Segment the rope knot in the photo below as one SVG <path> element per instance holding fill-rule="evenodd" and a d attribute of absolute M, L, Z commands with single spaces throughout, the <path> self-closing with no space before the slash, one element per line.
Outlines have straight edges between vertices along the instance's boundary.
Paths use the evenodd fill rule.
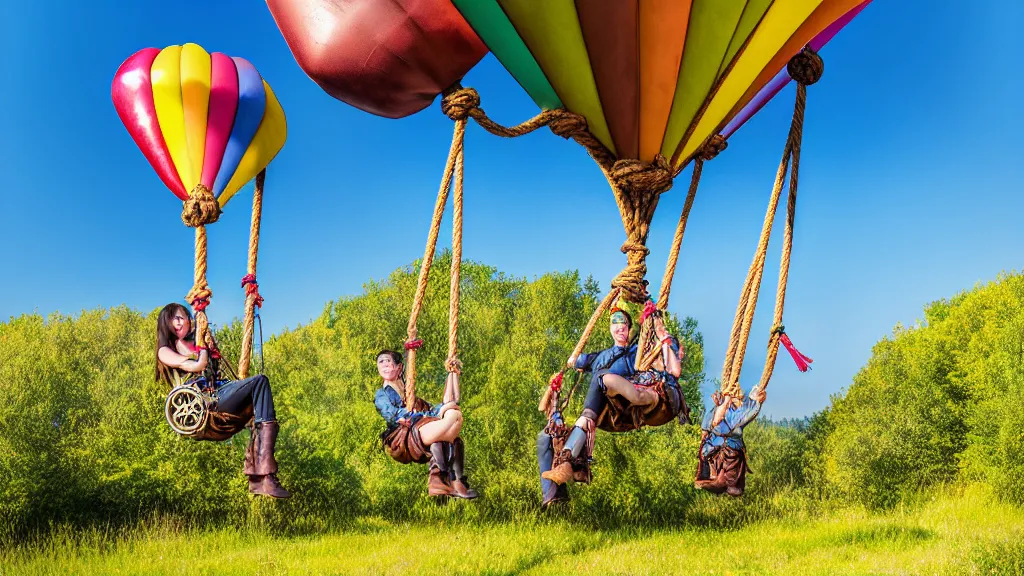
<path fill-rule="evenodd" d="M 563 110 L 559 115 L 551 119 L 548 125 L 550 130 L 556 135 L 567 139 L 582 134 L 587 133 L 588 127 L 586 118 L 582 115 L 565 110 Z"/>
<path fill-rule="evenodd" d="M 461 370 L 463 365 L 456 355 L 452 355 L 447 358 L 445 362 L 445 367 L 448 372 L 461 375 Z"/>
<path fill-rule="evenodd" d="M 799 83 L 808 86 L 814 84 L 822 77 L 824 68 L 823 61 L 819 55 L 808 47 L 805 46 L 800 53 L 791 58 L 787 66 L 787 71 L 790 76 Z"/>
<path fill-rule="evenodd" d="M 698 153 L 703 160 L 708 161 L 712 160 L 718 155 L 727 148 L 728 144 L 725 138 L 720 134 L 714 134 L 701 149 Z"/>
<path fill-rule="evenodd" d="M 241 281 L 241 286 L 245 288 L 246 296 L 255 295 L 255 299 L 254 301 L 256 306 L 261 308 L 263 307 L 264 299 L 260 294 L 258 289 L 258 285 L 255 274 L 246 274 Z"/>
<path fill-rule="evenodd" d="M 221 214 L 221 207 L 210 189 L 202 184 L 199 184 L 189 192 L 189 199 L 184 201 L 181 217 L 183 222 L 188 226 L 194 228 L 216 222 Z"/>
<path fill-rule="evenodd" d="M 616 187 L 632 195 L 641 194 L 648 194 L 657 195 L 668 191 L 673 186 L 673 177 L 670 165 L 663 155 L 658 154 L 652 164 L 636 159 L 622 159 L 615 161 L 610 171 L 610 177 Z"/>
<path fill-rule="evenodd" d="M 479 108 L 481 102 L 479 94 L 475 89 L 460 87 L 445 93 L 441 102 L 441 111 L 453 121 L 463 120 L 467 119 L 473 110 Z"/>
<path fill-rule="evenodd" d="M 645 302 L 648 298 L 647 289 L 648 282 L 644 279 L 646 275 L 646 265 L 645 260 L 650 251 L 642 242 L 628 241 L 621 246 L 621 251 L 627 255 L 627 265 L 611 282 L 612 288 L 619 288 L 626 292 L 626 299 L 632 302 L 639 303 Z"/>

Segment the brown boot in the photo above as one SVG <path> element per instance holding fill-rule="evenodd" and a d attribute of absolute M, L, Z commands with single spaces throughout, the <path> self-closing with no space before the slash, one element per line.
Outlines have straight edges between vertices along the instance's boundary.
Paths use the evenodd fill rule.
<path fill-rule="evenodd" d="M 279 430 L 279 425 L 277 421 L 268 421 L 256 424 L 257 442 L 256 453 L 255 474 L 261 476 L 278 473 L 278 465 L 274 456 L 276 440 Z"/>
<path fill-rule="evenodd" d="M 563 485 L 574 477 L 574 473 L 571 462 L 571 452 L 564 448 L 554 459 L 552 469 L 541 474 L 542 478 L 552 481 L 559 485 Z"/>
<path fill-rule="evenodd" d="M 246 446 L 245 454 L 243 464 L 243 472 L 248 478 L 248 489 L 249 493 L 255 493 L 259 488 L 262 483 L 262 476 L 256 474 L 255 461 L 256 445 L 256 433 L 254 428 L 250 428 L 250 439 Z"/>
<path fill-rule="evenodd" d="M 282 487 L 276 476 L 278 465 L 274 455 L 276 440 L 280 426 L 275 420 L 256 424 L 256 444 L 252 449 L 255 459 L 253 470 L 254 474 L 249 476 L 249 488 L 251 493 L 277 498 L 290 498 L 290 493 Z"/>
<path fill-rule="evenodd" d="M 474 499 L 478 497 L 478 493 L 476 491 L 469 487 L 468 480 L 465 476 L 452 481 L 453 495 L 456 497 L 466 499 Z"/>
<path fill-rule="evenodd" d="M 428 481 L 428 495 L 432 497 L 441 496 L 451 496 L 455 495 L 455 491 L 449 480 L 449 476 L 447 470 L 442 470 L 436 461 L 436 459 L 432 457 L 430 461 L 430 465 Z"/>

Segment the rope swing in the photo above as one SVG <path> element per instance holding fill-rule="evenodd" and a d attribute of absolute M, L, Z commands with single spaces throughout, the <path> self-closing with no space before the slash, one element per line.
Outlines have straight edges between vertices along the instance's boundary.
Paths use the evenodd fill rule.
<path fill-rule="evenodd" d="M 784 339 L 799 367 L 805 369 L 810 359 L 796 351 L 785 336 L 782 320 L 792 247 L 792 232 L 794 223 L 803 122 L 806 103 L 806 87 L 815 83 L 822 77 L 824 67 L 822 58 L 806 46 L 800 53 L 792 58 L 787 67 L 788 73 L 797 83 L 797 94 L 791 126 L 775 181 L 754 259 L 749 269 L 734 319 L 721 380 L 721 393 L 740 399 L 744 398 L 739 380 L 764 268 L 766 254 L 776 210 L 791 161 L 790 184 L 787 205 L 787 215 L 773 323 L 768 345 L 768 353 L 760 385 L 765 388 L 772 375 L 780 341 Z"/>

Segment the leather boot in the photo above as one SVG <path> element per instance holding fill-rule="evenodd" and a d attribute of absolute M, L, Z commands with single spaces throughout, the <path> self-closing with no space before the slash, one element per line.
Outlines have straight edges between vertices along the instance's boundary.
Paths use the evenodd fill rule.
<path fill-rule="evenodd" d="M 275 421 L 268 421 L 256 424 L 258 445 L 256 449 L 256 453 L 255 474 L 262 476 L 276 473 L 279 469 L 274 455 L 276 440 L 279 430 L 279 424 Z"/>
<path fill-rule="evenodd" d="M 449 480 L 447 469 L 442 470 L 441 466 L 436 457 L 432 456 L 430 460 L 428 483 L 428 495 L 433 497 L 440 496 L 453 496 L 455 492 Z"/>
<path fill-rule="evenodd" d="M 275 474 L 269 474 L 262 477 L 253 491 L 253 493 L 275 498 L 290 498 L 291 494 L 281 485 Z M 252 487 L 252 480 L 250 480 L 250 486 Z"/>
<path fill-rule="evenodd" d="M 250 429 L 250 439 L 246 446 L 245 455 L 243 463 L 243 472 L 248 478 L 248 491 L 253 494 L 259 487 L 262 482 L 262 477 L 255 473 L 256 434 L 255 429 Z"/>
<path fill-rule="evenodd" d="M 290 498 L 290 493 L 283 488 L 276 477 L 278 466 L 274 455 L 276 440 L 280 425 L 274 420 L 256 424 L 255 464 L 254 468 L 255 474 L 259 478 L 258 482 L 253 482 L 253 476 L 250 476 L 250 492 L 276 498 Z"/>
<path fill-rule="evenodd" d="M 571 463 L 572 455 L 569 449 L 563 449 L 554 458 L 552 464 L 552 468 L 541 475 L 544 479 L 552 481 L 559 485 L 563 485 L 570 480 L 574 478 L 574 471 Z"/>
<path fill-rule="evenodd" d="M 544 495 L 541 508 L 545 510 L 554 504 L 561 502 L 566 502 L 570 500 L 568 493 L 567 486 L 563 485 L 555 484 Z"/>
<path fill-rule="evenodd" d="M 455 497 L 467 499 L 473 499 L 478 497 L 478 493 L 469 486 L 468 479 L 464 471 L 464 454 L 465 452 L 464 443 L 461 438 L 457 438 L 449 446 L 449 463 L 450 477 Z"/>

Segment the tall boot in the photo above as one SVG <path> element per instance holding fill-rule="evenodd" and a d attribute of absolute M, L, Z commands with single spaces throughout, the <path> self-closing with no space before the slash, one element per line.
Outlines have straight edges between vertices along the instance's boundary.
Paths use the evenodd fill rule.
<path fill-rule="evenodd" d="M 464 443 L 461 437 L 457 437 L 450 445 L 450 466 L 452 481 L 452 488 L 456 497 L 467 499 L 473 499 L 478 497 L 478 493 L 469 486 L 468 479 L 464 470 Z"/>
<path fill-rule="evenodd" d="M 574 473 L 572 462 L 574 459 L 578 458 L 586 444 L 587 436 L 586 431 L 582 428 L 578 426 L 574 426 L 562 450 L 554 457 L 551 470 L 543 473 L 542 478 L 549 480 L 557 484 L 562 485 L 574 477 Z"/>
<path fill-rule="evenodd" d="M 254 494 L 262 482 L 262 476 L 256 474 L 255 458 L 256 448 L 256 434 L 255 425 L 250 430 L 250 436 L 249 441 L 246 446 L 245 455 L 243 463 L 243 473 L 248 477 L 248 491 Z"/>
<path fill-rule="evenodd" d="M 256 424 L 258 445 L 255 450 L 256 454 L 255 471 L 257 475 L 262 476 L 261 483 L 255 488 L 254 493 L 276 498 L 290 498 L 290 493 L 283 488 L 276 477 L 278 466 L 274 455 L 276 440 L 279 429 L 278 421 L 268 421 Z"/>
<path fill-rule="evenodd" d="M 446 447 L 444 442 L 434 442 L 430 447 L 431 455 L 429 467 L 428 488 L 428 496 L 451 496 L 455 494 L 453 487 L 449 478 L 449 469 L 447 461 Z"/>

